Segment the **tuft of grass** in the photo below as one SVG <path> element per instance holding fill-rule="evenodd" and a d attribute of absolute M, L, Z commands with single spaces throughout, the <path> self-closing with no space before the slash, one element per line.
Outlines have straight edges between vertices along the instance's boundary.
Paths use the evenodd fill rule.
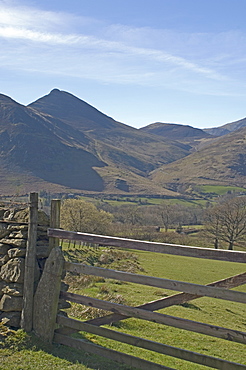
<path fill-rule="evenodd" d="M 3 331 L 3 337 L 4 337 L 2 342 L 0 342 L 0 348 L 10 349 L 16 351 L 18 351 L 27 347 L 30 345 L 30 337 L 26 332 L 21 329 L 20 329 L 16 331 L 10 329 L 6 327 L 5 331 L 3 328 L 4 326 L 5 325 L 1 324 L 1 334 Z"/>

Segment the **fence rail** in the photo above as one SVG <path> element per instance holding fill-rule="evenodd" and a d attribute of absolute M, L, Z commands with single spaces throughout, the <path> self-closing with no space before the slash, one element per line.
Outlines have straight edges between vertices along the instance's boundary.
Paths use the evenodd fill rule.
<path fill-rule="evenodd" d="M 83 233 L 68 231 L 57 229 L 50 229 L 48 231 L 48 236 L 51 237 L 76 241 L 80 241 L 107 246 L 111 246 L 121 248 L 133 249 L 167 254 L 191 257 L 209 259 L 233 262 L 246 263 L 246 252 L 205 248 L 203 248 L 163 243 L 159 243 L 129 239 Z"/>
<path fill-rule="evenodd" d="M 178 294 L 167 296 L 151 302 L 138 306 L 140 308 L 146 309 L 152 311 L 156 311 L 174 305 L 178 305 L 186 303 L 194 299 L 201 297 L 193 294 L 185 293 L 178 293 Z M 241 274 L 237 275 L 208 284 L 208 286 L 218 286 L 225 287 L 228 289 L 234 288 L 238 286 L 243 285 L 246 281 L 246 272 Z M 116 322 L 130 317 L 128 316 L 117 314 L 113 314 L 98 318 L 87 321 L 89 323 L 96 325 L 102 325 L 111 324 L 114 322 Z"/>
<path fill-rule="evenodd" d="M 246 369 L 243 365 L 233 363 L 233 362 L 223 360 L 210 356 L 205 355 L 171 346 L 148 340 L 122 333 L 118 332 L 108 329 L 99 327 L 86 323 L 59 315 L 58 315 L 57 319 L 57 323 L 64 326 L 80 331 L 84 331 L 111 339 L 117 341 L 156 352 L 166 355 L 174 357 L 187 361 L 191 361 L 198 364 L 209 366 L 213 368 L 220 368 L 226 369 L 225 365 L 229 369 Z"/>
<path fill-rule="evenodd" d="M 182 282 L 175 280 L 166 279 L 153 277 L 125 272 L 106 269 L 98 267 L 90 266 L 83 264 L 65 262 L 65 269 L 70 272 L 91 275 L 98 276 L 110 279 L 113 279 L 135 283 L 150 286 L 157 287 L 161 289 L 167 289 L 182 292 L 194 294 L 200 296 L 205 296 L 210 297 L 242 303 L 245 303 L 245 293 L 241 292 L 233 291 L 229 291 L 228 289 L 213 287 L 190 283 Z"/>
<path fill-rule="evenodd" d="M 222 370 L 231 370 L 246 369 L 245 365 L 232 362 L 210 356 L 197 353 L 121 333 L 99 326 L 131 317 L 158 323 L 214 337 L 246 344 L 246 332 L 235 330 L 176 317 L 153 311 L 176 304 L 183 303 L 199 297 L 204 296 L 236 302 L 246 303 L 246 293 L 228 290 L 246 283 L 246 273 L 237 275 L 205 285 L 196 284 L 167 279 L 135 274 L 112 270 L 81 264 L 65 262 L 65 270 L 73 273 L 86 274 L 162 288 L 181 292 L 158 300 L 153 302 L 149 302 L 137 307 L 132 307 L 101 300 L 68 292 L 61 292 L 60 297 L 64 299 L 84 305 L 109 311 L 113 314 L 83 322 L 58 315 L 57 322 L 60 326 L 54 337 L 55 342 L 86 350 L 144 370 L 171 369 L 171 368 L 144 360 L 70 337 L 65 332 L 84 331 L 111 339 L 157 352 L 191 362 Z M 243 263 L 246 263 L 246 253 L 242 252 L 208 249 L 177 245 L 157 243 L 74 232 L 50 228 L 47 234 L 53 238 L 81 241 L 104 246 L 109 246 L 192 257 Z"/>

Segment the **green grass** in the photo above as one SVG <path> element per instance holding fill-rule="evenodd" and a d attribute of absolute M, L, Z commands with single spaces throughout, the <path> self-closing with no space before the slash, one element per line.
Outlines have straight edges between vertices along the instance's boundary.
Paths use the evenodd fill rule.
<path fill-rule="evenodd" d="M 245 346 L 243 345 L 170 327 L 135 319 L 127 319 L 110 328 L 111 329 L 174 346 L 244 364 L 246 365 Z M 245 268 L 243 264 L 206 260 L 138 251 L 133 251 L 134 255 L 138 257 L 139 264 L 144 270 L 137 273 L 152 276 L 161 277 L 200 284 L 205 284 L 244 272 Z M 164 309 L 160 312 L 170 315 L 238 330 L 246 331 L 246 308 L 243 304 L 209 298 L 200 298 L 183 305 L 178 305 Z M 161 297 L 176 293 L 170 291 L 146 286 L 103 279 L 98 281 L 94 281 L 85 287 L 77 286 L 75 290 L 77 294 L 82 294 L 112 301 L 116 297 L 120 297 L 125 304 L 134 306 L 158 299 Z M 90 334 L 82 333 L 80 334 L 95 343 L 158 363 L 175 368 L 186 370 L 206 369 L 206 367 L 190 363 L 119 343 Z M 86 318 L 82 312 L 86 308 L 74 304 L 69 313 L 80 319 Z M 87 319 L 97 315 L 94 309 L 89 312 Z M 246 287 L 241 287 L 236 289 L 246 292 Z"/>
<path fill-rule="evenodd" d="M 110 199 L 104 198 L 103 201 L 113 206 L 123 206 L 121 205 L 128 206 L 156 205 L 169 204 L 178 204 L 189 207 L 194 206 L 199 206 L 203 207 L 207 204 L 207 200 L 201 199 L 197 199 L 193 200 L 177 198 L 163 199 L 164 198 L 138 197 L 134 198 L 129 201 L 129 197 L 126 197 L 120 196 L 116 199 Z M 90 202 L 97 203 L 98 199 L 97 199 L 90 197 L 89 197 L 84 196 L 79 198 Z"/>
<path fill-rule="evenodd" d="M 139 251 L 123 250 L 108 248 L 69 248 L 65 242 L 63 248 L 67 259 L 80 262 L 85 261 L 101 267 L 107 267 L 147 275 L 201 284 L 205 284 L 244 272 L 246 267 L 242 264 L 207 260 Z M 0 338 L 0 370 L 43 369 L 109 370 L 114 369 L 122 370 L 129 368 L 69 347 L 54 344 L 50 345 L 45 344 L 33 336 L 28 337 L 22 331 L 18 331 L 12 338 L 5 343 Z M 118 323 L 110 327 L 111 329 L 177 347 L 239 363 L 246 365 L 245 345 L 211 337 L 137 319 L 131 318 Z M 68 274 L 66 279 L 70 286 L 69 291 L 81 294 L 135 306 L 167 296 L 176 292 L 157 288 L 105 279 L 85 276 L 73 276 Z M 227 301 L 209 298 L 200 298 L 181 305 L 177 305 L 158 311 L 166 314 L 191 320 L 238 330 L 246 332 L 246 305 Z M 81 332 L 76 336 L 106 347 L 180 370 L 198 370 L 207 369 L 207 367 L 191 363 L 120 343 L 88 333 Z M 70 316 L 82 320 L 98 316 L 98 310 L 79 305 L 73 304 L 71 308 L 67 310 Z M 246 287 L 242 286 L 236 289 L 246 293 Z"/>
<path fill-rule="evenodd" d="M 77 370 L 107 370 L 112 369 L 129 370 L 129 367 L 121 365 L 101 357 L 64 346 L 56 344 L 51 345 L 43 342 L 33 335 L 28 335 L 21 330 L 17 330 L 19 331 L 12 333 L 4 340 L 0 341 L 0 370 L 28 370 L 34 369 L 51 370 L 55 369 L 60 370 L 66 369 Z M 0 335 L 1 333 L 1 326 L 0 328 Z"/>
<path fill-rule="evenodd" d="M 204 225 L 200 225 L 194 224 L 196 225 L 183 225 L 182 228 L 185 229 L 198 229 L 196 230 L 204 229 Z M 174 230 L 174 231 L 177 229 L 168 229 L 170 230 Z"/>
<path fill-rule="evenodd" d="M 204 207 L 206 205 L 207 201 L 202 199 L 190 200 L 186 199 L 175 198 L 165 201 L 170 204 L 174 204 L 181 205 L 187 207 L 195 207 L 199 206 Z"/>
<path fill-rule="evenodd" d="M 227 193 L 228 191 L 231 192 L 246 192 L 246 189 L 244 188 L 232 186 L 228 186 L 212 185 L 204 185 L 198 187 L 205 193 L 213 193 L 219 195 L 223 195 Z"/>

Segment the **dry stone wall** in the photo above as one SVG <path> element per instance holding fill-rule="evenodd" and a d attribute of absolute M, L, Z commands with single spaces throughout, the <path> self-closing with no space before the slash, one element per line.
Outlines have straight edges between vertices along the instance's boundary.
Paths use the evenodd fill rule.
<path fill-rule="evenodd" d="M 27 240 L 28 230 L 28 209 L 0 209 L 0 295 L 0 321 L 9 326 L 19 328 L 20 324 L 21 313 L 23 305 L 23 289 L 25 265 L 25 260 Z M 38 219 L 38 227 L 37 248 L 35 274 L 35 285 L 37 286 L 39 280 L 49 253 L 49 241 L 47 235 L 47 228 L 49 224 L 49 217 L 43 212 L 39 210 Z"/>

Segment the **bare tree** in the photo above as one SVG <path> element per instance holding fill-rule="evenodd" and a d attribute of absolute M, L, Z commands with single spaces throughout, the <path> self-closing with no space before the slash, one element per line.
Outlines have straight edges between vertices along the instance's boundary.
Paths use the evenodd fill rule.
<path fill-rule="evenodd" d="M 165 229 L 166 233 L 170 227 L 180 227 L 183 225 L 196 224 L 201 221 L 200 220 L 201 209 L 196 207 L 190 207 L 184 206 L 180 204 L 171 204 L 165 203 L 160 205 L 156 208 L 156 212 L 157 212 L 161 221 L 161 222 Z"/>
<path fill-rule="evenodd" d="M 170 205 L 168 204 L 164 204 L 160 206 L 159 207 L 158 209 L 160 217 L 163 225 L 165 229 L 165 232 L 167 232 L 169 227 L 173 220 L 172 213 L 172 209 Z"/>
<path fill-rule="evenodd" d="M 208 208 L 207 210 L 204 217 L 205 221 L 205 231 L 209 234 L 213 236 L 214 240 L 214 248 L 217 249 L 219 248 L 219 234 L 220 218 L 221 214 L 220 209 L 217 208 L 219 207 Z"/>
<path fill-rule="evenodd" d="M 236 198 L 232 198 L 225 202 L 214 207 L 207 211 L 206 228 L 209 233 L 214 236 L 215 240 L 215 248 L 218 247 L 218 239 L 222 240 L 228 243 L 228 249 L 232 251 L 235 243 L 241 241 L 245 238 L 246 234 L 246 197 L 238 197 Z"/>
<path fill-rule="evenodd" d="M 122 223 L 131 225 L 133 226 L 142 224 L 142 213 L 139 206 L 133 205 L 125 205 L 118 207 L 118 208 L 115 215 L 116 220 L 117 220 Z"/>

